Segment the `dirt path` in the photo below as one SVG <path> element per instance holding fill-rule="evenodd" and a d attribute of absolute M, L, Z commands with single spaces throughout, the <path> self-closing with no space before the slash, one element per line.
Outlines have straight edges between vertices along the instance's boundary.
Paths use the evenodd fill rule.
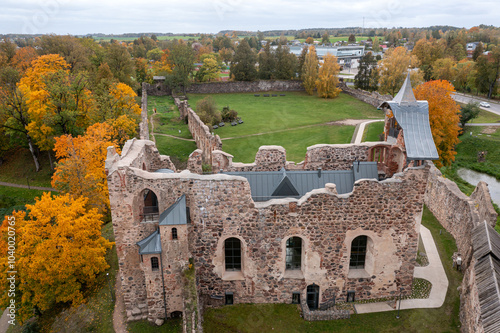
<path fill-rule="evenodd" d="M 45 191 L 51 191 L 58 192 L 56 189 L 45 187 L 29 186 L 29 187 L 26 185 L 17 184 L 5 182 L 0 182 L 0 186 L 14 187 L 18 188 L 33 189 Z"/>
<path fill-rule="evenodd" d="M 6 333 L 9 327 L 9 322 L 8 324 L 9 317 L 7 316 L 8 312 L 9 311 L 5 310 L 4 311 L 0 319 L 0 333 Z"/>
<path fill-rule="evenodd" d="M 340 125 L 344 125 L 355 126 L 361 123 L 372 120 L 374 119 L 346 119 L 344 120 L 336 121 L 317 124 L 301 126 L 292 128 L 274 131 L 258 133 L 251 134 L 234 137 L 221 138 L 222 141 L 226 140 L 242 138 L 248 137 L 259 136 L 269 134 L 284 132 L 313 127 L 324 126 L 328 125 L 331 126 Z"/>
<path fill-rule="evenodd" d="M 127 327 L 124 316 L 125 309 L 122 292 L 121 291 L 121 283 L 120 276 L 117 272 L 116 276 L 115 291 L 115 304 L 113 316 L 113 326 L 115 333 L 127 333 Z"/>

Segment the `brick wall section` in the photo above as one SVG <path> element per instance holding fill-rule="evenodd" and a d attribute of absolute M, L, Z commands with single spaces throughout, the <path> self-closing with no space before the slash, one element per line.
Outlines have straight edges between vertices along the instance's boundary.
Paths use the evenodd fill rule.
<path fill-rule="evenodd" d="M 295 80 L 260 80 L 256 81 L 231 81 L 223 82 L 197 83 L 193 84 L 187 89 L 187 93 L 213 94 L 220 93 L 248 93 L 255 92 L 278 91 L 303 91 L 304 89 L 301 81 Z"/>
<path fill-rule="evenodd" d="M 147 93 L 145 87 L 148 84 L 143 82 L 142 87 L 141 108 L 141 121 L 139 124 L 139 136 L 141 140 L 148 140 L 150 139 L 149 132 L 147 108 Z"/>
<path fill-rule="evenodd" d="M 174 101 L 179 110 L 181 118 L 185 118 L 187 115 L 189 130 L 198 147 L 202 152 L 202 159 L 204 163 L 210 164 L 212 160 L 212 150 L 222 150 L 222 142 L 219 136 L 211 133 L 208 126 L 204 124 L 196 113 L 191 109 L 186 101 L 182 101 L 178 98 L 174 98 Z"/>
<path fill-rule="evenodd" d="M 355 89 L 351 88 L 344 84 L 339 85 L 343 92 L 352 96 L 359 100 L 360 100 L 373 106 L 378 108 L 383 102 L 393 100 L 392 95 L 381 95 L 377 92 L 369 92 L 359 89 Z"/>
<path fill-rule="evenodd" d="M 244 178 L 224 175 L 201 176 L 185 171 L 173 174 L 151 173 L 129 165 L 140 165 L 144 154 L 154 155 L 158 153 L 136 144 L 124 157 L 108 156 L 107 165 L 109 189 L 114 229 L 126 310 L 133 311 L 148 303 L 145 272 L 141 267 L 136 242 L 146 237 L 156 229 L 155 223 L 140 223 L 142 191 L 147 188 L 157 194 L 160 212 L 172 205 L 177 198 L 185 193 L 192 221 L 187 230 L 189 251 L 194 259 L 200 297 L 207 300 L 212 296 L 224 296 L 225 292 L 233 292 L 235 303 L 291 303 L 292 291 L 301 292 L 304 299 L 306 286 L 315 282 L 320 288 L 320 304 L 327 302 L 335 295 L 338 299 L 346 297 L 347 291 L 356 291 L 356 299 L 367 299 L 396 295 L 400 284 L 405 288 L 404 294 L 410 294 L 418 241 L 417 226 L 420 222 L 422 204 L 429 167 L 414 168 L 383 182 L 363 180 L 357 182 L 351 194 L 340 196 L 328 189 L 318 189 L 300 199 L 284 199 L 255 204 L 251 198 L 249 184 Z M 374 263 L 364 276 L 352 276 L 349 266 L 350 244 L 358 235 L 367 235 L 372 241 L 371 255 Z M 237 236 L 242 242 L 243 268 L 239 277 L 231 277 L 225 272 L 223 249 L 224 239 Z M 292 236 L 302 237 L 303 241 L 303 269 L 296 271 L 285 270 L 285 240 Z M 163 263 L 166 268 L 178 259 L 165 257 Z M 156 310 L 147 313 L 159 313 L 158 302 L 153 302 Z M 180 270 L 171 269 L 170 274 L 181 274 Z M 170 285 L 176 285 L 175 280 L 171 280 Z M 168 313 L 174 310 L 166 308 Z"/>

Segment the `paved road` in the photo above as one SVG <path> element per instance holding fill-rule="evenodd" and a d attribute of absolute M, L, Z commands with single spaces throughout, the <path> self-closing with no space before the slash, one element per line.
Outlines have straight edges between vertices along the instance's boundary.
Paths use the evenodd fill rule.
<path fill-rule="evenodd" d="M 479 103 L 485 101 L 489 103 L 490 104 L 490 108 L 479 107 L 483 110 L 487 111 L 500 115 L 500 105 L 498 102 L 494 102 L 489 100 L 469 95 L 459 94 L 458 93 L 453 95 L 454 100 L 458 102 L 464 103 L 468 103 L 470 101 L 475 101 Z"/>
<path fill-rule="evenodd" d="M 465 127 L 466 126 L 500 126 L 500 123 L 466 123 Z"/>

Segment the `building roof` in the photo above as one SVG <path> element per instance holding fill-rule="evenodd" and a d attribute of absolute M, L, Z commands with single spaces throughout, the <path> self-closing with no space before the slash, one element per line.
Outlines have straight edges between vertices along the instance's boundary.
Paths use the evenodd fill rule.
<path fill-rule="evenodd" d="M 160 214 L 159 221 L 159 226 L 166 225 L 180 225 L 187 224 L 186 202 L 186 198 L 184 194 L 176 200 L 176 202 L 163 212 Z"/>
<path fill-rule="evenodd" d="M 324 188 L 327 183 L 334 183 L 339 194 L 352 192 L 354 183 L 356 181 L 363 178 L 372 179 L 378 179 L 377 162 L 355 162 L 352 170 L 332 170 L 324 171 L 320 169 L 316 171 L 295 171 L 297 170 L 286 171 L 283 169 L 279 171 L 253 172 L 224 172 L 224 174 L 241 176 L 246 178 L 250 185 L 252 198 L 256 201 L 264 201 L 277 198 L 290 197 L 296 197 L 298 198 L 315 189 Z"/>
<path fill-rule="evenodd" d="M 474 250 L 474 256 L 477 260 L 474 267 L 476 278 L 479 300 L 482 323 L 484 328 L 484 332 L 500 332 L 500 240 L 500 236 L 485 220 L 472 230 L 472 242 Z"/>
<path fill-rule="evenodd" d="M 159 233 L 158 229 L 155 231 L 150 235 L 144 239 L 136 243 L 140 247 L 139 249 L 139 253 L 140 255 L 149 254 L 157 254 L 162 252 L 160 233 Z"/>
<path fill-rule="evenodd" d="M 427 101 L 417 101 L 411 87 L 410 74 L 409 72 L 402 87 L 394 99 L 383 103 L 387 103 L 392 111 L 396 120 L 403 130 L 404 139 L 407 157 L 410 160 L 435 160 L 439 159 L 439 155 L 433 139 L 429 121 L 429 109 Z"/>

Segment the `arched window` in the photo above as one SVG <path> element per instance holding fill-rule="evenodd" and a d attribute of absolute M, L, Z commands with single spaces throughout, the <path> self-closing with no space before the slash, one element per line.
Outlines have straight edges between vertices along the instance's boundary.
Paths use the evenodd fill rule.
<path fill-rule="evenodd" d="M 152 271 L 158 271 L 159 269 L 159 261 L 157 257 L 151 257 L 151 265 Z"/>
<path fill-rule="evenodd" d="M 178 239 L 177 228 L 172 228 L 172 239 L 174 240 Z"/>
<path fill-rule="evenodd" d="M 225 270 L 241 271 L 241 243 L 239 239 L 235 238 L 229 238 L 224 241 L 225 261 Z"/>
<path fill-rule="evenodd" d="M 349 267 L 355 269 L 364 269 L 365 267 L 366 256 L 367 248 L 367 236 L 358 236 L 352 241 L 351 246 L 351 251 L 350 262 Z"/>
<path fill-rule="evenodd" d="M 299 237 L 292 237 L 287 240 L 286 245 L 286 269 L 301 269 L 302 244 L 302 239 Z"/>
<path fill-rule="evenodd" d="M 307 304 L 310 310 L 315 310 L 318 308 L 319 298 L 319 286 L 313 283 L 312 285 L 307 286 Z"/>
<path fill-rule="evenodd" d="M 159 211 L 158 204 L 158 200 L 156 194 L 152 191 L 146 188 L 143 192 L 143 211 L 142 216 L 144 221 L 149 222 L 153 222 L 157 220 Z"/>

